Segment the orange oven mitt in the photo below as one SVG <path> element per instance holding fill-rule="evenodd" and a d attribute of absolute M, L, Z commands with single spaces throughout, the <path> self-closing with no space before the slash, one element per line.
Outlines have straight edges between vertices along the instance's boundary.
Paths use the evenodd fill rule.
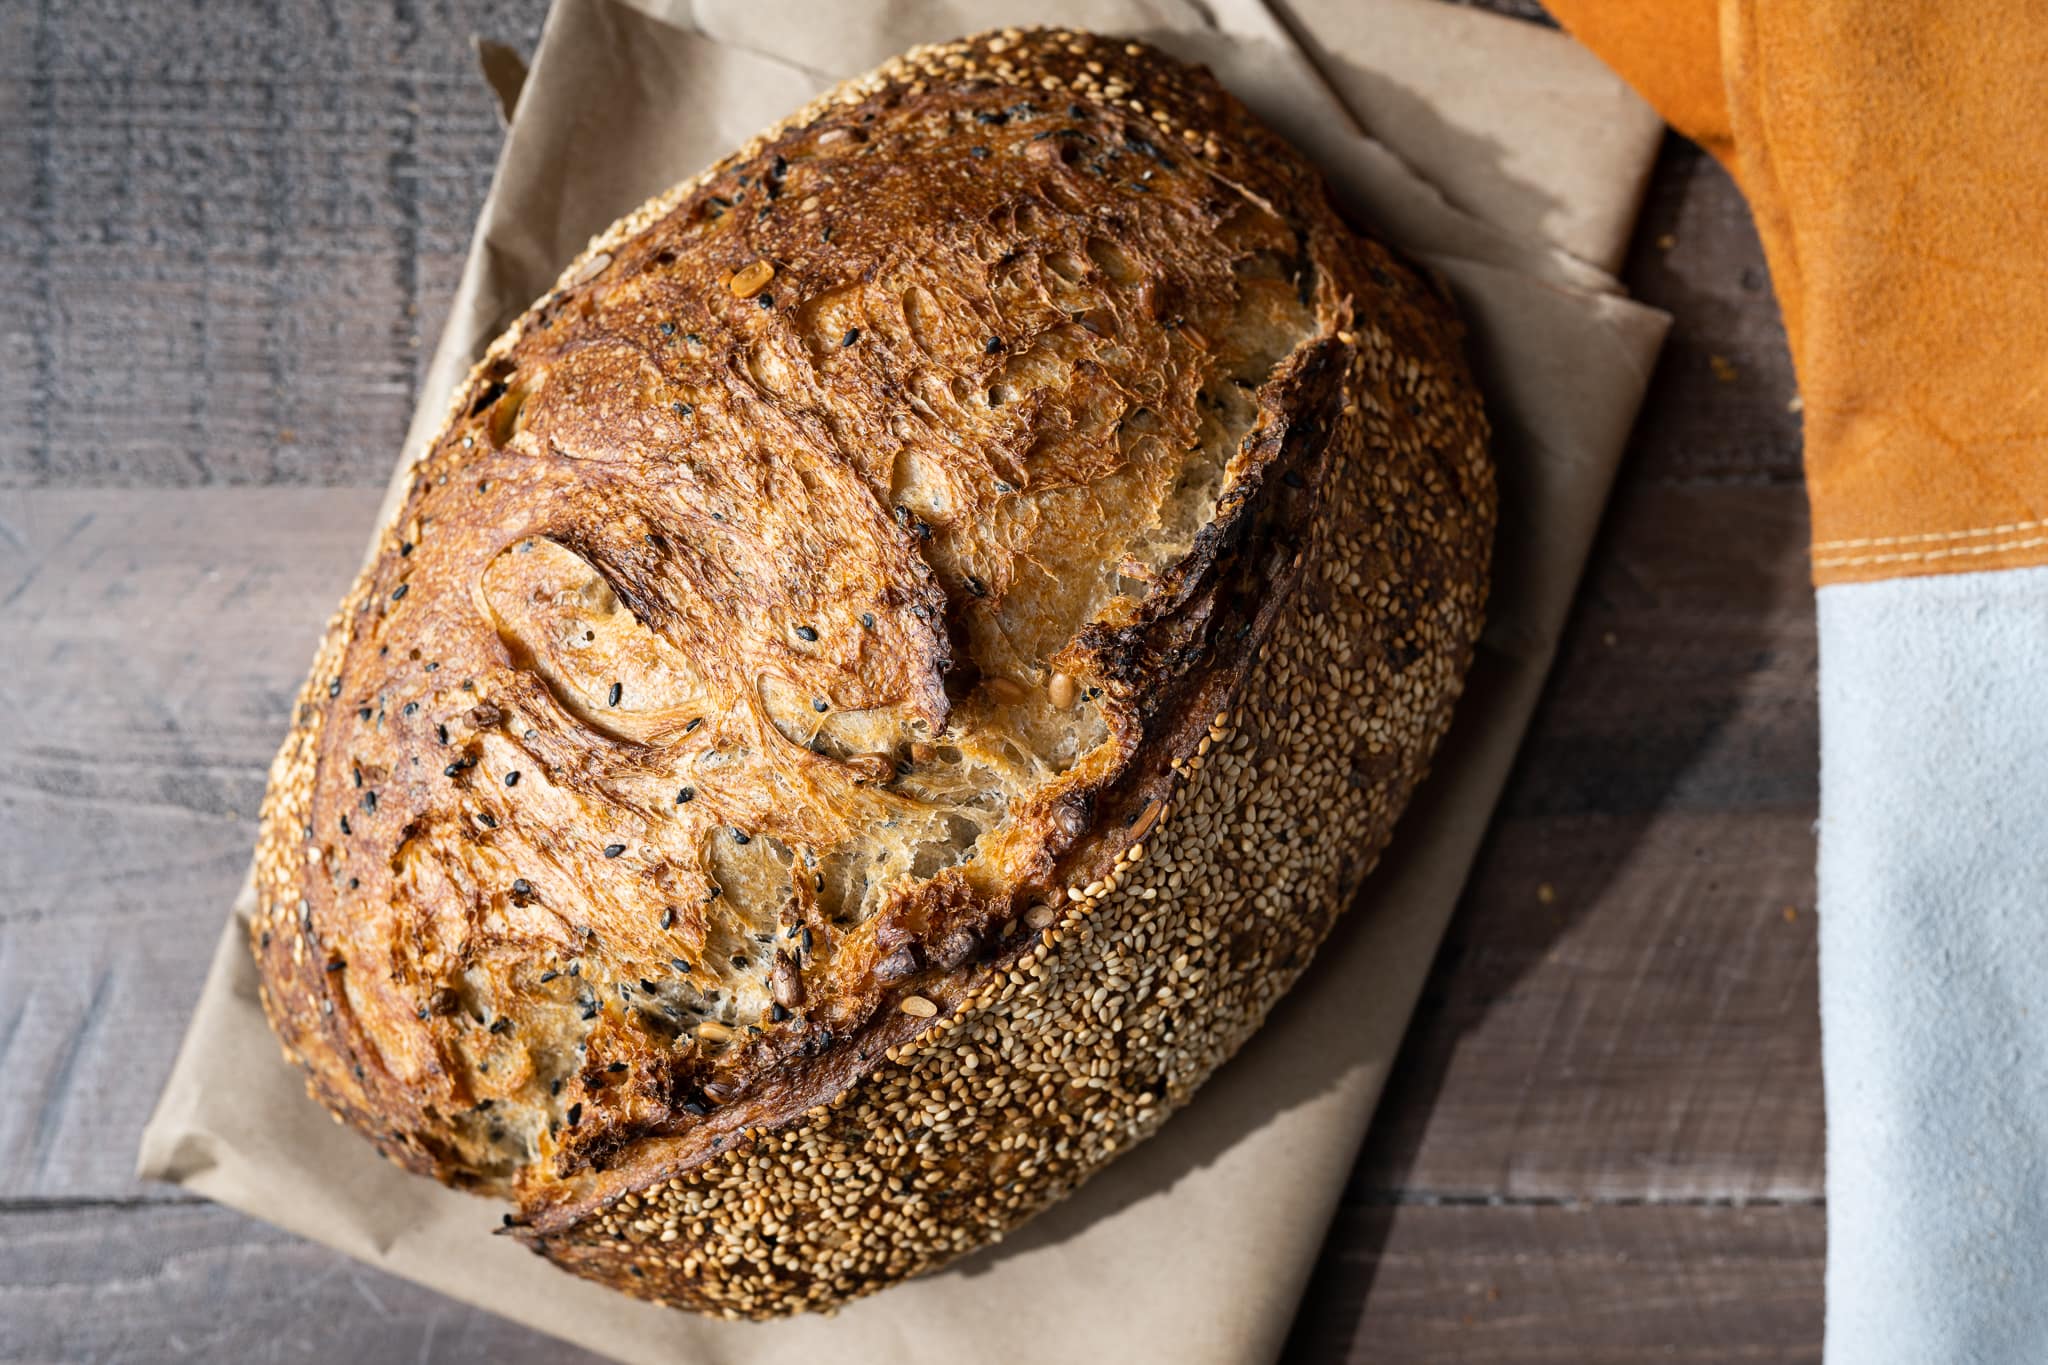
<path fill-rule="evenodd" d="M 1821 652 L 1821 987 L 1828 1118 L 1828 1360 L 1836 1364 L 2048 1361 L 2048 567 L 2048 123 L 2048 2 L 2034 0 L 1549 0 L 1562 22 L 1731 170 L 1747 194 L 1768 255 L 1803 393 Z"/>

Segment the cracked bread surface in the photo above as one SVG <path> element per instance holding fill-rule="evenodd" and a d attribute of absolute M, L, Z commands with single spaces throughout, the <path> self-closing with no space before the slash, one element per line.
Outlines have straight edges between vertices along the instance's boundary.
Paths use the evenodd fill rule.
<path fill-rule="evenodd" d="M 1305 962 L 1380 848 L 1445 725 L 1480 623 L 1494 503 L 1484 420 L 1448 305 L 1406 266 L 1337 220 L 1313 171 L 1202 72 L 1120 39 L 1032 29 L 917 50 L 836 91 L 603 234 L 471 373 L 319 653 L 265 800 L 253 938 L 267 1013 L 316 1097 L 407 1168 L 515 1201 L 514 1234 L 574 1271 L 680 1307 L 750 1317 L 832 1306 L 996 1238 L 1156 1126 L 1240 1043 Z"/>

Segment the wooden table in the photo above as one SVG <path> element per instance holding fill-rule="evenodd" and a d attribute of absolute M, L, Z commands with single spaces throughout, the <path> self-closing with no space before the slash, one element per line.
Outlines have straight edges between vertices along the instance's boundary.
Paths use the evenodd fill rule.
<path fill-rule="evenodd" d="M 478 31 L 531 48 L 545 0 L 203 10 L 135 1 L 0 3 L 0 880 L 0 1359 L 562 1361 L 555 1344 L 130 1173 L 137 1135 L 168 1066 L 250 845 L 266 766 L 321 621 L 351 572 L 460 262 L 500 135 L 467 42 Z M 1334 1228 L 1288 1354 L 1296 1361 L 1630 1362 L 1818 1360 L 1823 1246 L 1822 1133 L 1814 975 L 1815 653 L 1794 393 L 1760 251 L 1730 180 L 1676 139 L 1662 155 L 1626 276 L 1635 292 L 1678 318 L 1557 667 Z"/>

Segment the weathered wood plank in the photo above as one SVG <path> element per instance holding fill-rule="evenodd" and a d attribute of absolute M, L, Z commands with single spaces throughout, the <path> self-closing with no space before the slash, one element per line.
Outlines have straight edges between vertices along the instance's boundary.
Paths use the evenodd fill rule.
<path fill-rule="evenodd" d="M 1646 197 L 1623 276 L 1637 298 L 1671 312 L 1675 320 L 1637 428 L 1633 456 L 1661 478 L 1798 484 L 1801 478 L 1802 420 L 1793 404 L 1796 390 L 1781 317 L 1770 292 L 1770 275 L 1746 204 L 1731 178 L 1698 147 L 1669 136 Z"/>
<path fill-rule="evenodd" d="M 1435 1207 L 1353 1206 L 1339 1217 L 1339 1254 L 1325 1262 L 1287 1355 L 1292 1362 L 1461 1362 L 1465 1365 L 1636 1365 L 1645 1360 L 1793 1362 L 1818 1361 L 1822 1217 L 1814 1207 L 1643 1206 Z M 0 1287 L 8 1359 L 432 1360 L 443 1365 L 592 1360 L 584 1354 L 208 1204 L 122 1207 L 88 1206 L 0 1214 Z"/>
<path fill-rule="evenodd" d="M 1349 1206 L 1340 1216 L 1284 1359 L 1297 1364 L 1346 1361 L 1374 1365 L 1639 1365 L 1648 1361 L 1727 1365 L 1731 1362 L 1807 1363 L 1820 1361 L 1824 1215 L 1816 1206 L 1522 1206 Z"/>
<path fill-rule="evenodd" d="M 545 0 L 449 0 L 417 6 L 172 6 L 102 2 L 9 6 L 0 59 L 0 273 L 9 363 L 0 372 L 0 480 L 10 484 L 380 483 L 400 444 L 416 386 L 450 296 L 500 141 L 493 97 L 475 72 L 469 36 L 478 30 L 531 48 Z"/>
<path fill-rule="evenodd" d="M 0 1190 L 14 1197 L 103 1197 L 131 1193 L 134 1144 L 173 1055 L 227 906 L 244 875 L 266 768 L 322 624 L 353 573 L 377 499 L 375 490 L 270 489 L 31 491 L 0 495 L 0 637 L 11 641 L 0 703 L 0 1059 L 11 1101 L 0 1109 Z"/>
<path fill-rule="evenodd" d="M 131 1206 L 86 1206 L 0 1213 L 0 1357 L 10 1361 L 431 1361 L 438 1365 L 520 1365 L 524 1362 L 592 1365 L 600 1359 L 217 1206 L 190 1203 Z"/>

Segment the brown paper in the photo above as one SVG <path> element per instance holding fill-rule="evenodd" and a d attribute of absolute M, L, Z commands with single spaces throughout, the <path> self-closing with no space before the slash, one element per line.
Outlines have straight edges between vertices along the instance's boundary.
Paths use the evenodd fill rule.
<path fill-rule="evenodd" d="M 263 1023 L 243 929 L 251 895 L 238 900 L 172 1075 L 142 1141 L 141 1174 L 172 1181 L 408 1278 L 619 1359 L 731 1363 L 1099 1360 L 1260 1361 L 1277 1354 L 1421 983 L 1533 707 L 1666 320 L 1618 296 L 1606 271 L 1619 256 L 1658 133 L 1655 120 L 1558 34 L 1417 0 L 1289 0 L 1284 16 L 1250 0 L 1063 0 L 1031 6 L 1032 19 L 1135 34 L 1202 61 L 1324 164 L 1347 204 L 1445 274 L 1463 303 L 1497 429 L 1503 513 L 1489 626 L 1453 731 L 1380 869 L 1309 973 L 1247 1047 L 1160 1134 L 1003 1244 L 828 1318 L 731 1325 L 650 1307 L 565 1275 L 491 1232 L 500 1208 L 398 1171 L 310 1102 Z M 1022 12 L 985 0 L 825 6 L 778 0 L 557 0 L 517 104 L 450 319 L 407 441 L 408 459 L 440 421 L 446 394 L 498 327 L 545 290 L 584 241 L 647 196 L 695 171 L 830 83 L 909 45 L 1002 24 Z"/>

